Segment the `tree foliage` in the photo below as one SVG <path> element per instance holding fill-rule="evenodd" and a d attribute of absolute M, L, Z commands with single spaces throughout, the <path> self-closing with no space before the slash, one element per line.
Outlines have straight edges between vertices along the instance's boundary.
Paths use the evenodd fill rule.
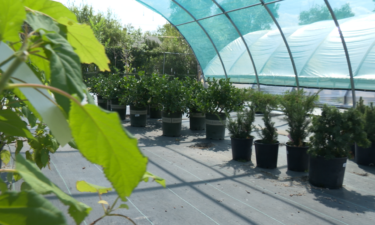
<path fill-rule="evenodd" d="M 326 5 L 322 5 L 315 5 L 307 11 L 302 11 L 299 16 L 299 25 L 305 25 L 320 21 L 328 20 L 332 20 L 332 17 Z M 333 9 L 333 11 L 337 19 L 337 20 L 346 18 L 354 16 L 355 14 L 353 13 L 349 3 L 346 3 L 339 8 L 337 9 Z"/>

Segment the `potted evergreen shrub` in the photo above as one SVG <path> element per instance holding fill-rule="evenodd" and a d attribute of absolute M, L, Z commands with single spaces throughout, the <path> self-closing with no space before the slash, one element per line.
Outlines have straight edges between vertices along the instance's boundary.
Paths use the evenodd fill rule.
<path fill-rule="evenodd" d="M 237 118 L 235 119 L 229 118 L 227 125 L 227 129 L 228 129 L 231 136 L 231 140 L 232 154 L 233 160 L 240 160 L 251 161 L 252 147 L 254 138 L 251 134 L 253 127 L 253 123 L 255 118 L 254 113 L 254 107 L 250 105 L 250 109 L 246 108 L 244 110 L 237 112 Z"/>
<path fill-rule="evenodd" d="M 309 156 L 307 153 L 308 145 L 305 141 L 309 134 L 308 129 L 310 122 L 310 117 L 315 107 L 315 103 L 318 99 L 318 93 L 312 94 L 307 95 L 303 89 L 295 90 L 296 91 L 286 92 L 280 99 L 280 105 L 283 112 L 286 116 L 284 120 L 288 123 L 289 129 L 288 129 L 290 141 L 286 143 L 287 156 L 287 160 L 288 170 L 302 172 L 308 170 Z"/>
<path fill-rule="evenodd" d="M 109 110 L 110 110 L 109 105 L 109 100 L 107 99 L 103 96 L 106 84 L 107 86 L 107 84 L 108 79 L 102 74 L 100 73 L 96 76 L 94 76 L 86 79 L 85 82 L 90 92 L 91 93 L 95 94 L 97 97 L 98 106 L 99 106 L 104 109 Z"/>
<path fill-rule="evenodd" d="M 337 108 L 323 105 L 321 116 L 314 116 L 310 130 L 314 134 L 310 138 L 310 147 L 308 151 L 310 155 L 309 176 L 309 181 L 312 185 L 327 188 L 331 188 L 333 189 L 342 187 L 347 159 L 350 154 L 350 143 L 356 143 L 362 146 L 368 146 L 370 142 L 367 139 L 366 133 L 364 131 L 364 123 L 363 119 L 358 111 L 352 108 L 344 112 L 340 112 Z"/>
<path fill-rule="evenodd" d="M 365 103 L 364 105 L 364 101 L 362 97 L 360 97 L 359 100 L 356 105 L 356 110 L 363 116 L 364 116 L 366 108 Z M 350 154 L 351 154 L 350 158 L 354 158 L 355 159 L 356 148 L 356 144 L 355 143 L 351 143 L 351 146 L 350 144 L 351 149 Z"/>
<path fill-rule="evenodd" d="M 203 84 L 195 79 L 190 79 L 192 78 L 187 77 L 184 82 L 184 84 L 190 91 L 190 96 L 186 96 L 188 97 L 187 104 L 188 110 L 189 108 L 188 116 L 190 119 L 189 124 L 190 122 L 190 129 L 193 130 L 205 130 L 206 126 L 205 120 L 206 122 L 205 114 L 199 109 L 198 104 L 199 100 L 197 97 L 203 90 L 204 92 L 204 88 Z"/>
<path fill-rule="evenodd" d="M 166 75 L 160 76 L 157 74 L 152 74 L 148 79 L 148 83 L 147 87 L 148 91 L 150 97 L 148 102 L 149 104 L 150 118 L 154 119 L 158 119 L 162 118 L 161 111 L 163 107 L 162 102 L 162 94 L 161 90 L 167 81 Z"/>
<path fill-rule="evenodd" d="M 207 81 L 208 87 L 197 94 L 197 102 L 198 108 L 204 112 L 206 117 L 206 138 L 211 139 L 224 140 L 226 123 L 226 115 L 231 112 L 242 108 L 243 100 L 243 96 L 241 96 L 241 90 L 237 88 L 231 83 L 229 79 L 220 79 L 218 80 L 214 79 L 212 80 L 208 79 Z"/>
<path fill-rule="evenodd" d="M 104 99 L 109 99 L 109 107 L 111 111 L 116 111 L 119 115 L 121 120 L 125 120 L 126 118 L 126 107 L 127 103 L 120 100 L 125 92 L 126 92 L 126 85 L 124 85 L 125 79 L 121 75 L 117 74 L 112 74 L 114 75 L 109 75 L 102 84 L 102 95 Z"/>
<path fill-rule="evenodd" d="M 375 109 L 372 102 L 371 104 L 370 102 L 370 106 L 365 106 L 364 108 L 364 112 L 363 116 L 365 124 L 364 126 L 364 130 L 367 134 L 367 138 L 371 143 L 370 145 L 364 146 L 357 143 L 356 142 L 355 151 L 355 160 L 358 164 L 363 165 L 369 166 L 370 165 L 374 166 L 375 164 Z"/>
<path fill-rule="evenodd" d="M 127 91 L 122 95 L 121 102 L 130 104 L 130 120 L 131 126 L 136 127 L 145 127 L 147 120 L 147 111 L 148 101 L 150 97 L 147 85 L 148 84 L 147 79 L 143 72 L 139 72 L 138 77 L 133 76 L 129 76 L 125 78 L 125 84 Z"/>
<path fill-rule="evenodd" d="M 163 106 L 162 117 L 162 125 L 163 135 L 166 136 L 176 137 L 181 135 L 182 117 L 183 113 L 187 111 L 186 100 L 189 95 L 188 89 L 184 86 L 178 78 L 174 78 L 176 79 L 172 79 L 164 84 L 161 90 Z"/>
<path fill-rule="evenodd" d="M 251 104 L 254 105 L 256 114 L 262 114 L 266 107 L 271 107 L 271 109 L 274 109 L 278 107 L 279 101 L 278 97 L 275 95 L 269 94 L 264 92 L 251 89 L 249 90 L 247 90 L 248 95 L 244 98 L 247 98 L 245 99 L 251 101 Z"/>

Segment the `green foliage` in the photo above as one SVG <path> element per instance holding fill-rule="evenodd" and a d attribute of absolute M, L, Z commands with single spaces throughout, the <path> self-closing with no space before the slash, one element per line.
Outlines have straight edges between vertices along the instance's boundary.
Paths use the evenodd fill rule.
<path fill-rule="evenodd" d="M 373 105 L 373 103 L 371 103 L 370 106 L 366 106 L 365 109 L 364 118 L 365 124 L 364 128 L 364 132 L 366 132 L 368 140 L 375 143 L 375 109 Z"/>
<path fill-rule="evenodd" d="M 24 191 L 22 192 L 6 192 L 0 195 L 0 223 L 5 225 L 7 224 L 28 225 L 43 224 L 66 225 L 66 222 L 63 214 L 45 198 L 33 191 Z"/>
<path fill-rule="evenodd" d="M 278 107 L 280 99 L 279 96 L 275 95 L 274 95 L 260 91 L 251 91 L 250 93 L 249 91 L 249 96 L 246 96 L 246 99 L 250 100 L 252 104 L 253 105 L 254 105 L 256 112 L 261 112 L 263 113 L 266 109 L 268 107 L 272 109 L 276 109 Z"/>
<path fill-rule="evenodd" d="M 275 123 L 271 121 L 272 119 L 271 110 L 272 110 L 270 106 L 266 106 L 265 111 L 264 109 L 263 114 L 264 112 L 262 120 L 264 121 L 264 125 L 265 127 L 258 130 L 257 131 L 258 134 L 261 138 L 262 143 L 267 144 L 273 144 L 278 142 L 278 135 L 277 130 L 275 126 Z"/>
<path fill-rule="evenodd" d="M 168 83 L 166 75 L 160 76 L 156 74 L 152 74 L 151 77 L 149 77 L 147 86 L 148 90 L 149 97 L 150 97 L 148 102 L 152 108 L 154 108 L 158 110 L 161 110 L 163 107 L 163 92 L 161 91 L 163 87 Z"/>
<path fill-rule="evenodd" d="M 365 106 L 364 101 L 362 97 L 360 97 L 359 100 L 356 105 L 356 110 L 357 110 L 363 115 L 365 114 L 366 108 L 366 104 Z"/>
<path fill-rule="evenodd" d="M 19 154 L 16 157 L 16 168 L 18 172 L 27 183 L 32 187 L 34 191 L 40 194 L 48 194 L 53 193 L 59 198 L 61 202 L 69 207 L 68 211 L 70 215 L 75 219 L 76 224 L 80 224 L 89 213 L 91 209 L 86 205 L 82 203 L 77 201 L 72 197 L 68 195 L 62 191 L 54 184 L 34 165 L 30 162 L 25 159 Z"/>
<path fill-rule="evenodd" d="M 197 109 L 200 101 L 198 97 L 201 92 L 205 91 L 205 89 L 202 83 L 203 82 L 200 82 L 195 79 L 189 78 L 191 77 L 186 77 L 184 83 L 183 83 L 189 90 L 189 94 L 187 102 L 187 107 L 190 109 Z"/>
<path fill-rule="evenodd" d="M 165 188 L 166 186 L 165 180 L 162 178 L 151 173 L 147 171 L 143 176 L 143 178 L 142 178 L 144 182 L 148 182 L 149 178 L 153 179 L 153 180 L 161 185 Z"/>
<path fill-rule="evenodd" d="M 187 101 L 188 97 L 190 94 L 188 88 L 183 85 L 181 81 L 177 78 L 176 78 L 164 83 L 164 84 L 161 89 L 161 93 L 163 106 L 163 110 L 167 113 L 171 113 L 180 112 L 182 113 L 187 111 Z"/>
<path fill-rule="evenodd" d="M 242 108 L 243 100 L 243 96 L 241 96 L 241 91 L 232 84 L 229 79 L 222 79 L 216 80 L 215 78 L 212 80 L 208 79 L 207 81 L 208 87 L 203 91 L 197 94 L 197 105 L 199 109 L 204 112 L 213 114 L 218 113 L 228 113 L 238 110 Z"/>
<path fill-rule="evenodd" d="M 0 13 L 0 41 L 18 41 L 19 37 L 19 29 L 22 25 L 26 17 L 26 13 L 24 9 L 23 10 L 24 7 L 20 0 L 11 1 L 7 0 L 0 0 L 0 6 L 1 4 Z M 13 13 L 8 13 L 10 12 L 15 12 Z"/>
<path fill-rule="evenodd" d="M 78 191 L 82 192 L 97 193 L 101 194 L 108 193 L 110 191 L 112 191 L 112 188 L 108 187 L 104 187 L 89 183 L 85 181 L 77 181 L 76 183 L 76 187 Z"/>
<path fill-rule="evenodd" d="M 110 75 L 99 74 L 99 75 L 94 77 L 88 78 L 86 82 L 90 88 L 90 92 L 98 95 L 104 98 L 109 100 L 114 99 L 118 99 L 123 98 L 124 93 L 128 93 L 127 87 L 126 80 L 124 77 L 119 74 L 108 74 Z"/>
<path fill-rule="evenodd" d="M 332 17 L 326 5 L 324 4 L 322 5 L 314 5 L 309 9 L 311 10 L 301 12 L 299 18 L 299 25 L 304 25 L 309 24 L 320 21 L 328 20 L 332 20 Z M 333 9 L 335 15 L 338 20 L 354 16 L 354 13 L 353 13 L 349 3 L 347 3 L 343 5 L 338 9 Z"/>
<path fill-rule="evenodd" d="M 227 128 L 232 138 L 246 139 L 253 138 L 251 134 L 253 127 L 253 123 L 255 119 L 254 111 L 254 107 L 250 105 L 250 109 L 246 108 L 244 110 L 237 112 L 237 118 L 235 119 L 229 118 L 227 125 Z"/>
<path fill-rule="evenodd" d="M 314 116 L 310 130 L 314 134 L 310 138 L 311 146 L 308 151 L 312 156 L 321 156 L 329 159 L 333 158 L 350 157 L 350 143 L 356 143 L 361 146 L 367 146 L 371 143 L 366 138 L 366 134 L 364 131 L 364 123 L 363 119 L 358 111 L 352 108 L 344 112 L 340 112 L 337 108 L 324 105 L 323 107 L 321 116 Z"/>
<path fill-rule="evenodd" d="M 10 151 L 6 150 L 1 150 L 0 153 L 0 159 L 3 163 L 8 164 L 10 161 L 11 155 Z"/>
<path fill-rule="evenodd" d="M 30 132 L 27 128 L 25 122 L 21 120 L 15 112 L 10 109 L 5 109 L 7 110 L 0 110 L 0 131 L 8 135 L 22 137 L 26 137 L 32 139 L 34 138 Z"/>
<path fill-rule="evenodd" d="M 315 108 L 315 104 L 319 97 L 318 94 L 320 93 L 311 94 L 307 95 L 303 89 L 295 90 L 296 91 L 287 92 L 281 97 L 280 101 L 280 105 L 285 116 L 285 121 L 287 121 L 289 128 L 288 130 L 289 134 L 290 141 L 288 144 L 292 146 L 296 146 L 300 147 L 304 146 L 304 142 L 308 135 L 309 135 L 308 128 L 310 124 L 310 116 Z"/>
<path fill-rule="evenodd" d="M 101 165 L 104 169 L 104 173 L 119 195 L 123 200 L 130 195 L 133 190 L 142 179 L 142 177 L 146 171 L 147 159 L 140 151 L 137 145 L 137 140 L 129 136 L 121 124 L 117 113 L 110 113 L 99 108 L 93 105 L 89 105 L 80 106 L 72 104 L 70 124 L 75 141 L 80 152 L 91 162 Z"/>
<path fill-rule="evenodd" d="M 138 77 L 133 76 L 129 76 L 125 77 L 125 81 L 123 82 L 122 89 L 126 89 L 126 91 L 122 93 L 122 97 L 121 95 L 120 100 L 124 105 L 128 104 L 128 103 L 137 107 L 146 107 L 150 98 L 148 86 L 149 82 L 149 77 L 145 76 L 144 73 L 140 72 L 139 74 L 138 72 Z"/>

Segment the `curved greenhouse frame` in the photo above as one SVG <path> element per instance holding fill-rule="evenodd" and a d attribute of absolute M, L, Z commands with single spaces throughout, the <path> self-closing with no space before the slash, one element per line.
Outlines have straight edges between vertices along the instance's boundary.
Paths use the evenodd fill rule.
<path fill-rule="evenodd" d="M 375 98 L 373 93 L 358 93 L 358 91 L 375 91 L 375 2 L 371 0 L 278 0 L 274 1 L 268 0 L 136 0 L 164 17 L 180 31 L 192 48 L 202 68 L 204 77 L 231 78 L 232 82 L 243 84 L 255 84 L 259 89 L 265 85 L 284 86 L 276 89 L 284 90 L 288 87 L 302 87 L 316 89 L 334 89 L 336 95 L 342 96 L 344 100 L 336 101 L 337 105 L 352 105 L 356 98 L 356 94 L 366 97 Z M 331 90 L 325 90 L 328 97 Z"/>

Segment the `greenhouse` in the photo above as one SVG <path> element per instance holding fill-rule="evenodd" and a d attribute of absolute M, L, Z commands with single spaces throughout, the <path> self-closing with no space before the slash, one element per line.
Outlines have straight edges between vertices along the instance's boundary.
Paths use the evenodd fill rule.
<path fill-rule="evenodd" d="M 181 32 L 191 46 L 203 70 L 204 77 L 230 78 L 232 82 L 260 85 L 268 85 L 313 88 L 313 91 L 320 88 L 350 91 L 323 91 L 321 95 L 332 104 L 345 106 L 352 105 L 353 99 L 356 95 L 362 96 L 368 101 L 374 101 L 374 94 L 361 92 L 374 90 L 374 35 L 375 3 L 371 0 L 333 0 L 329 1 L 317 0 L 293 0 L 275 1 L 252 0 L 246 1 L 212 0 L 193 1 L 185 0 L 164 0 L 160 1 L 144 0 L 138 0 L 145 6 L 162 15 Z M 270 90 L 276 90 L 272 86 L 265 89 Z M 285 89 L 280 89 L 280 94 Z"/>

